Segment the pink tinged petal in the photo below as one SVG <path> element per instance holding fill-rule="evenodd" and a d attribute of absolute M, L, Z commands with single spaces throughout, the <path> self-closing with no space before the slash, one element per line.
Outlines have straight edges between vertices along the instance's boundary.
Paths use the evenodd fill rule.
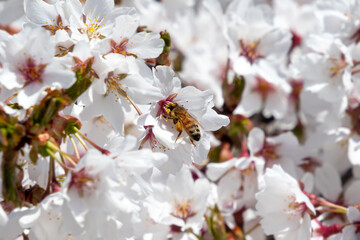
<path fill-rule="evenodd" d="M 323 194 L 325 198 L 330 200 L 331 201 L 337 201 L 339 196 L 342 191 L 341 180 L 338 172 L 333 165 L 325 163 L 322 167 L 316 169 L 315 174 L 315 185 L 319 191 Z"/>
<path fill-rule="evenodd" d="M 110 0 L 105 0 L 101 1 L 97 0 L 87 0 L 84 6 L 84 14 L 89 16 L 92 18 L 97 17 L 99 20 L 108 15 L 114 8 L 114 1 Z"/>
<path fill-rule="evenodd" d="M 134 35 L 134 36 L 129 39 L 128 48 L 127 48 L 129 52 L 134 54 L 138 57 L 144 59 L 152 58 L 156 58 L 162 53 L 164 45 L 164 40 L 160 39 L 160 35 L 157 33 L 151 33 L 141 32 Z"/>
<path fill-rule="evenodd" d="M 249 134 L 248 141 L 248 147 L 250 151 L 251 154 L 254 154 L 260 151 L 263 147 L 265 136 L 264 132 L 261 129 L 257 128 L 253 128 Z"/>
<path fill-rule="evenodd" d="M 51 25 L 57 23 L 52 21 L 57 19 L 58 14 L 56 9 L 55 4 L 49 4 L 42 0 L 25 0 L 24 5 L 25 12 L 27 17 L 34 23 L 41 25 Z"/>

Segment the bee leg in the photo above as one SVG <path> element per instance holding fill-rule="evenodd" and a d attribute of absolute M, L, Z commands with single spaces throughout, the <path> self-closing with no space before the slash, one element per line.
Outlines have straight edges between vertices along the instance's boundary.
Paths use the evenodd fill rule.
<path fill-rule="evenodd" d="M 181 122 L 178 120 L 173 119 L 173 121 L 175 125 L 176 129 L 179 133 L 175 141 L 176 142 L 179 138 L 180 137 L 183 130 Z"/>

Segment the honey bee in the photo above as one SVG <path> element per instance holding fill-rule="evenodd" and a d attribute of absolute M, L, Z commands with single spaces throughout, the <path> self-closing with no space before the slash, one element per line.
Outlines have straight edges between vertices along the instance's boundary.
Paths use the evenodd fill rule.
<path fill-rule="evenodd" d="M 195 146 L 194 142 L 192 141 L 199 141 L 201 137 L 200 128 L 200 124 L 189 114 L 185 108 L 173 102 L 169 102 L 165 107 L 166 113 L 167 111 L 167 117 L 165 118 L 172 119 L 176 129 L 179 133 L 175 141 L 175 142 L 178 140 L 182 133 L 183 129 L 185 129 L 186 133 L 189 135 L 191 143 Z"/>

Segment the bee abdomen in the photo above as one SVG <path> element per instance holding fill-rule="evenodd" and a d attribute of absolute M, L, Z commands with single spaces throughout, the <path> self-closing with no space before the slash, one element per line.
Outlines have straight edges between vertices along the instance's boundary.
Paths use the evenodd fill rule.
<path fill-rule="evenodd" d="M 192 139 L 196 141 L 199 141 L 201 136 L 199 127 L 196 125 L 194 125 L 190 127 L 189 130 L 189 134 Z"/>

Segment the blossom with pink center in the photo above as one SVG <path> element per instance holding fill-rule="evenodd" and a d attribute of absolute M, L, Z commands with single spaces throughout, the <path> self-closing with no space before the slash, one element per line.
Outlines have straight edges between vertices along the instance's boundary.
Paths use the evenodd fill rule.
<path fill-rule="evenodd" d="M 151 181 L 153 192 L 146 198 L 146 204 L 148 208 L 149 215 L 155 222 L 173 227 L 172 230 L 177 230 L 172 234 L 183 234 L 186 229 L 190 228 L 195 232 L 199 232 L 205 220 L 203 216 L 206 210 L 207 204 L 207 199 L 209 194 L 210 186 L 209 182 L 204 178 L 193 180 L 190 169 L 184 166 L 179 172 L 174 175 L 164 175 L 158 171 L 154 171 Z M 164 178 L 161 183 L 159 180 Z"/>
<path fill-rule="evenodd" d="M 253 1 L 233 1 L 226 14 L 227 20 L 227 32 L 229 48 L 230 52 L 229 56 L 233 64 L 234 71 L 240 75 L 254 74 L 254 70 L 261 64 L 263 66 L 278 66 L 281 64 L 285 63 L 287 55 L 291 45 L 291 34 L 289 30 L 281 29 L 272 26 L 268 17 L 270 9 L 266 7 L 258 8 Z"/>
<path fill-rule="evenodd" d="M 142 31 L 144 32 L 137 32 L 139 25 L 139 20 L 136 16 L 130 15 L 123 15 L 119 16 L 115 19 L 114 30 L 110 35 L 99 44 L 97 48 L 104 58 L 109 54 L 118 54 L 126 58 L 132 56 L 132 57 L 141 59 L 156 58 L 162 53 L 164 45 L 164 40 L 160 39 L 160 33 Z"/>
<path fill-rule="evenodd" d="M 315 210 L 308 197 L 302 192 L 296 179 L 293 178 L 281 169 L 280 165 L 276 165 L 272 168 L 268 168 L 263 177 L 263 184 L 260 185 L 260 191 L 255 196 L 257 200 L 256 209 L 258 213 L 262 218 L 260 223 L 266 235 L 274 234 L 277 239 L 293 239 L 295 240 L 310 239 L 311 229 L 310 214 L 315 214 Z"/>
<path fill-rule="evenodd" d="M 0 74 L 0 84 L 9 90 L 13 91 L 13 95 L 17 90 L 18 94 L 16 100 L 22 106 L 26 109 L 39 102 L 41 98 L 45 93 L 43 90 L 47 88 L 56 88 L 58 89 L 70 87 L 75 81 L 75 73 L 61 63 L 54 57 L 55 53 L 55 45 L 54 40 L 46 30 L 40 28 L 34 29 L 27 28 L 8 39 L 4 44 L 4 59 L 3 68 Z"/>
<path fill-rule="evenodd" d="M 257 72 L 252 75 L 245 75 L 245 87 L 243 92 L 241 101 L 234 111 L 234 113 L 250 116 L 256 113 L 262 112 L 265 117 L 275 117 L 276 119 L 280 119 L 284 117 L 288 108 L 288 97 L 291 92 L 291 88 L 288 82 L 276 72 L 276 70 L 260 63 L 260 67 L 253 71 Z"/>

